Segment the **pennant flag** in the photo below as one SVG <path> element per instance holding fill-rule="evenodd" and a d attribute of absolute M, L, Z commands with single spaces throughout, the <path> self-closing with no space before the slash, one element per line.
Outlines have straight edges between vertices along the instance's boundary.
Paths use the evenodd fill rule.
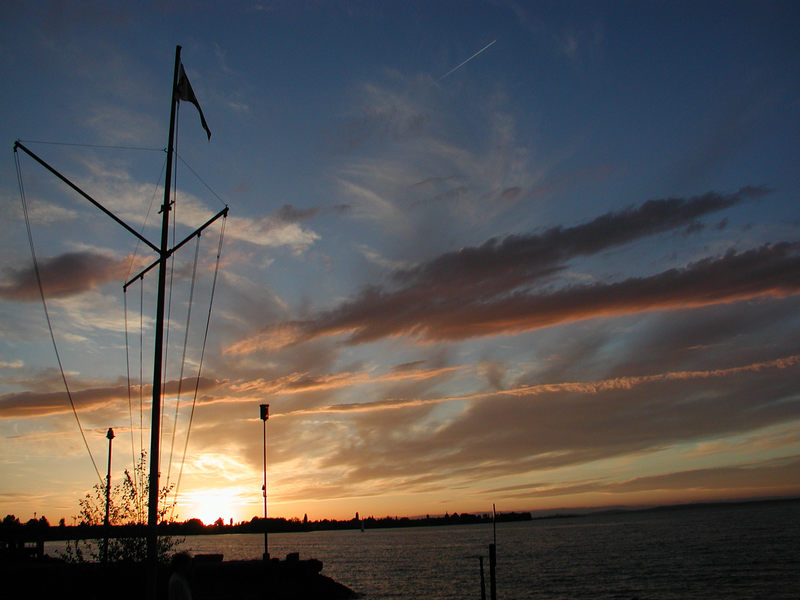
<path fill-rule="evenodd" d="M 210 141 L 211 133 L 204 117 L 203 112 L 195 95 L 182 64 L 180 66 L 179 76 L 176 90 L 179 99 L 190 102 L 195 105 L 199 112 L 202 126 L 205 130 Z"/>

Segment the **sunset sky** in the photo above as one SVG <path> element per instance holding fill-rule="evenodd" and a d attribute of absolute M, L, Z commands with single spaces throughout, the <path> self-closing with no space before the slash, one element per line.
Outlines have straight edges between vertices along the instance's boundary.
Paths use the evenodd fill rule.
<path fill-rule="evenodd" d="M 118 483 L 149 438 L 155 271 L 123 293 L 121 284 L 155 259 L 153 252 L 24 154 L 18 154 L 25 199 L 56 344 L 96 471 L 67 398 L 36 283 L 12 149 L 17 138 L 154 243 L 158 242 L 171 81 L 176 44 L 213 136 L 209 143 L 194 105 L 180 103 L 174 237 L 179 241 L 226 204 L 229 208 L 205 354 L 202 349 L 222 220 L 177 252 L 173 267 L 161 462 L 162 483 L 179 483 L 175 518 L 243 520 L 262 513 L 263 428 L 257 405 L 268 402 L 269 515 L 320 518 L 477 512 L 647 504 L 800 495 L 800 35 L 800 8 L 796 2 L 326 2 L 8 2 L 0 4 L 1 136 L 8 154 L 0 166 L 0 514 L 71 520 L 83 495 L 106 473 L 108 427 L 114 427 L 112 478 Z M 202 366 L 188 446 L 186 438 L 200 361 Z"/>

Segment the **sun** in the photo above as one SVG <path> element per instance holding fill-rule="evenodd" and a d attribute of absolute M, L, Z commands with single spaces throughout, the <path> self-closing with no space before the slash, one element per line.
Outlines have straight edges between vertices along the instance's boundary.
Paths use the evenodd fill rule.
<path fill-rule="evenodd" d="M 185 504 L 187 508 L 186 519 L 195 518 L 199 519 L 206 525 L 212 525 L 220 519 L 227 525 L 232 521 L 237 523 L 238 511 L 235 501 L 236 495 L 225 489 L 206 489 L 192 492 L 190 498 L 186 498 Z"/>

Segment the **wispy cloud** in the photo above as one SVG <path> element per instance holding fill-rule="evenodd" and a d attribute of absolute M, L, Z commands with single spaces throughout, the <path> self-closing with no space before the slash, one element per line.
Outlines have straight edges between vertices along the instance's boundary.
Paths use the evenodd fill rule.
<path fill-rule="evenodd" d="M 470 107 L 481 115 L 472 134 L 473 144 L 465 145 L 457 114 L 452 114 L 456 104 L 446 91 L 427 75 L 406 76 L 390 71 L 383 85 L 363 84 L 354 96 L 354 108 L 337 133 L 337 146 L 346 151 L 346 159 L 336 173 L 341 195 L 353 208 L 353 216 L 374 220 L 382 230 L 408 232 L 421 224 L 418 220 L 429 219 L 436 215 L 448 218 L 452 224 L 484 222 L 522 199 L 539 178 L 531 163 L 530 150 L 517 139 L 517 122 L 505 105 L 503 94 L 499 92 L 486 101 L 469 100 Z"/>
<path fill-rule="evenodd" d="M 419 381 L 450 374 L 464 368 L 457 366 L 434 368 L 406 368 L 379 375 L 373 375 L 367 372 L 341 372 L 333 374 L 319 375 L 311 375 L 307 373 L 293 373 L 275 380 L 256 379 L 240 384 L 231 384 L 231 389 L 238 392 L 257 392 L 261 394 L 298 394 L 313 391 L 327 391 L 365 384 L 382 384 L 392 382 L 408 380 Z"/>
<path fill-rule="evenodd" d="M 287 412 L 277 415 L 284 417 L 311 414 L 382 411 L 460 401 L 473 401 L 508 396 L 530 399 L 545 394 L 596 394 L 618 390 L 630 390 L 647 384 L 729 377 L 749 372 L 756 373 L 766 370 L 780 370 L 796 368 L 800 363 L 800 354 L 760 363 L 714 370 L 669 372 L 649 375 L 618 377 L 603 380 L 582 382 L 566 382 L 519 386 L 514 388 L 451 396 L 424 398 L 401 398 L 359 403 L 339 404 Z M 350 385 L 363 383 L 365 379 L 360 380 L 350 379 Z M 308 391 L 308 387 L 297 391 Z M 277 387 L 268 391 L 278 391 Z M 342 378 L 346 378 L 346 374 L 342 374 Z"/>

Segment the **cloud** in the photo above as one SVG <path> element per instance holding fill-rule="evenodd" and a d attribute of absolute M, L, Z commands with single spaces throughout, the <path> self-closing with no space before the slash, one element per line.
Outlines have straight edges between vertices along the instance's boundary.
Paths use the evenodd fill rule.
<path fill-rule="evenodd" d="M 800 365 L 800 355 L 795 355 L 764 362 L 741 366 L 700 371 L 684 371 L 635 376 L 626 376 L 594 381 L 550 383 L 546 384 L 526 385 L 505 389 L 494 389 L 490 391 L 470 393 L 465 395 L 421 398 L 394 398 L 371 402 L 329 405 L 315 408 L 284 412 L 282 416 L 291 416 L 301 414 L 312 414 L 385 411 L 450 402 L 483 400 L 507 396 L 531 399 L 536 396 L 560 393 L 596 394 L 618 390 L 628 391 L 645 385 L 678 381 L 686 381 L 730 377 L 749 372 L 756 373 L 766 370 L 782 370 L 794 368 Z M 427 378 L 458 369 L 456 366 L 424 372 Z M 271 389 L 259 391 L 276 392 L 279 388 L 274 385 Z M 364 382 L 350 379 L 347 385 Z M 304 387 L 297 391 L 306 391 L 310 388 Z M 385 378 L 374 379 L 379 382 Z"/>
<path fill-rule="evenodd" d="M 796 356 L 784 361 L 722 369 L 715 373 L 678 373 L 635 380 L 539 386 L 529 391 L 520 389 L 508 394 L 487 394 L 461 400 L 462 408 L 444 423 L 430 420 L 432 407 L 410 402 L 395 408 L 390 419 L 370 407 L 328 416 L 342 425 L 336 432 L 341 439 L 335 451 L 325 454 L 324 467 L 344 469 L 347 474 L 342 484 L 360 487 L 363 482 L 390 481 L 393 489 L 420 491 L 421 486 L 440 489 L 503 477 L 580 465 L 600 460 L 657 452 L 675 445 L 747 434 L 800 419 L 800 406 L 793 397 L 798 361 Z"/>
<path fill-rule="evenodd" d="M 0 368 L 9 369 L 20 369 L 25 366 L 22 360 L 17 359 L 10 361 L 0 360 Z"/>
<path fill-rule="evenodd" d="M 31 223 L 35 225 L 46 225 L 71 221 L 77 217 L 78 213 L 73 209 L 39 199 L 28 204 L 28 216 Z M 23 221 L 24 215 L 21 205 L 18 202 L 4 206 L 4 209 L 9 211 L 13 219 L 19 221 Z"/>
<path fill-rule="evenodd" d="M 431 341 L 454 340 L 521 332 L 602 316 L 615 316 L 649 311 L 704 306 L 766 296 L 779 297 L 797 293 L 800 285 L 798 245 L 783 242 L 739 253 L 732 251 L 720 257 L 707 258 L 681 268 L 613 283 L 594 282 L 581 285 L 566 285 L 557 290 L 546 286 L 574 257 L 589 256 L 633 241 L 686 226 L 707 215 L 768 192 L 763 188 L 746 187 L 733 194 L 710 193 L 687 199 L 651 200 L 635 208 L 606 214 L 587 223 L 569 228 L 556 227 L 541 233 L 488 240 L 484 245 L 447 253 L 412 268 L 395 271 L 391 277 L 400 287 L 388 290 L 378 286 L 366 287 L 354 298 L 309 320 L 270 325 L 258 334 L 231 346 L 227 351 L 242 352 L 300 342 L 322 336 L 349 335 L 348 341 L 355 344 L 404 335 Z"/>
<path fill-rule="evenodd" d="M 158 239 L 151 231 L 160 226 L 160 221 L 152 207 L 152 203 L 163 196 L 163 185 L 135 181 L 127 169 L 95 158 L 83 158 L 79 161 L 84 174 L 76 181 L 81 188 L 95 198 L 102 198 L 104 206 L 126 223 L 133 224 L 157 246 Z M 229 226 L 226 230 L 226 237 L 265 247 L 289 246 L 296 250 L 308 248 L 319 239 L 319 235 L 300 223 L 318 214 L 347 212 L 348 207 L 345 203 L 333 206 L 308 209 L 299 209 L 286 205 L 276 212 L 264 215 L 256 215 L 246 218 L 234 216 L 229 217 Z M 181 188 L 176 195 L 179 206 L 170 217 L 179 225 L 186 228 L 185 234 L 198 227 L 215 215 L 222 206 L 213 209 L 201 198 Z M 75 213 L 46 204 L 42 205 L 37 200 L 31 207 L 33 218 L 40 222 L 49 222 L 74 218 Z"/>
<path fill-rule="evenodd" d="M 137 108 L 130 109 L 119 106 L 97 105 L 89 109 L 90 115 L 86 120 L 86 126 L 94 131 L 106 141 L 116 144 L 124 144 L 145 143 L 158 135 L 160 123 L 150 115 L 144 114 Z"/>
<path fill-rule="evenodd" d="M 390 335 L 410 334 L 429 340 L 455 340 L 499 334 L 513 334 L 591 318 L 615 316 L 660 310 L 693 308 L 765 297 L 779 298 L 800 293 L 800 257 L 797 244 L 780 243 L 741 253 L 731 252 L 722 257 L 705 259 L 682 269 L 673 269 L 650 277 L 632 278 L 619 283 L 576 286 L 552 293 L 520 293 L 486 301 L 476 298 L 473 302 L 432 307 L 424 314 L 414 314 L 398 323 L 385 324 L 345 312 L 349 328 L 340 323 L 341 315 L 333 315 L 331 332 L 336 333 L 346 330 L 352 332 L 350 342 L 359 343 Z M 368 316 L 387 303 L 387 298 L 367 296 Z M 321 330 L 326 331 L 328 325 L 323 321 Z M 394 304 L 388 296 L 390 307 Z"/>
<path fill-rule="evenodd" d="M 267 327 L 257 334 L 235 343 L 224 349 L 225 354 L 246 354 L 261 350 L 275 350 L 292 344 L 299 340 L 302 334 L 302 330 L 299 323 L 287 322 Z"/>
<path fill-rule="evenodd" d="M 61 298 L 76 295 L 95 288 L 110 281 L 122 281 L 127 274 L 131 263 L 131 258 L 117 259 L 109 255 L 88 251 L 67 253 L 39 261 L 39 270 L 46 297 Z M 22 269 L 7 268 L 0 284 L 0 296 L 6 299 L 25 302 L 39 300 L 40 296 L 35 272 L 33 266 Z"/>
<path fill-rule="evenodd" d="M 363 84 L 358 91 L 360 106 L 356 109 L 356 114 L 347 120 L 341 135 L 348 151 L 374 140 L 387 140 L 401 141 L 424 134 L 430 118 L 429 111 L 424 100 L 423 92 L 431 87 L 432 81 L 425 76 L 410 82 L 410 90 L 397 91 L 371 84 Z M 400 74 L 393 74 L 396 79 Z"/>
<path fill-rule="evenodd" d="M 753 449 L 754 436 L 764 440 L 770 453 L 791 451 L 797 442 L 796 434 L 781 441 L 773 426 L 782 426 L 789 432 L 800 416 L 794 390 L 800 356 L 795 354 L 764 361 L 700 370 L 672 371 L 589 380 L 564 380 L 471 391 L 458 395 L 437 394 L 432 387 L 417 390 L 387 389 L 384 384 L 397 381 L 462 384 L 449 376 L 474 374 L 476 365 L 441 368 L 421 362 L 402 364 L 378 374 L 353 370 L 315 374 L 306 371 L 272 379 L 243 379 L 214 391 L 217 401 L 205 405 L 193 433 L 196 452 L 237 452 L 242 461 L 258 465 L 260 445 L 240 440 L 240 431 L 257 423 L 254 398 L 273 397 L 271 459 L 278 475 L 276 493 L 285 501 L 297 497 L 321 499 L 378 495 L 388 487 L 401 493 L 437 492 L 479 486 L 475 493 L 517 499 L 597 492 L 609 494 L 660 489 L 658 477 L 622 480 L 618 470 L 588 481 L 572 475 L 560 483 L 557 470 L 620 457 L 647 457 L 687 443 L 690 447 L 709 439 Z M 372 398 L 364 386 L 374 385 L 381 399 L 356 402 L 348 398 Z M 747 464 L 734 467 L 743 476 L 733 479 L 744 486 Z M 297 475 L 291 464 L 302 459 L 304 475 Z M 770 493 L 768 482 L 759 487 L 753 484 L 754 493 Z M 702 481 L 699 472 L 674 481 Z M 506 476 L 517 482 L 532 478 L 533 483 L 502 484 Z M 331 404 L 331 398 L 340 390 L 342 402 Z M 777 480 L 782 467 L 763 480 Z M 486 488 L 493 485 L 505 488 L 496 494 Z M 310 402 L 298 398 L 309 395 Z"/>
<path fill-rule="evenodd" d="M 231 384 L 231 389 L 237 392 L 257 392 L 262 395 L 297 394 L 313 391 L 329 391 L 337 389 L 345 389 L 355 385 L 372 384 L 382 384 L 406 380 L 421 381 L 450 374 L 463 368 L 458 366 L 427 368 L 416 368 L 421 365 L 415 363 L 414 365 L 402 365 L 391 372 L 376 376 L 364 371 L 330 373 L 322 375 L 315 375 L 305 372 L 297 372 L 272 380 L 257 379 L 248 381 L 242 384 Z"/>
<path fill-rule="evenodd" d="M 642 492 L 662 492 L 676 490 L 691 491 L 695 494 L 713 492 L 727 492 L 736 488 L 741 496 L 745 494 L 756 496 L 795 494 L 800 487 L 800 458 L 795 456 L 749 464 L 678 471 L 620 481 L 610 481 L 598 480 L 574 483 L 546 483 L 538 482 L 502 488 L 487 489 L 484 493 L 497 495 L 501 494 L 507 498 L 520 498 L 531 499 L 545 497 L 566 496 L 592 492 L 596 493 L 625 495 Z"/>
<path fill-rule="evenodd" d="M 309 229 L 305 229 L 296 223 L 288 223 L 277 221 L 268 215 L 254 218 L 229 217 L 229 226 L 230 237 L 257 245 L 270 247 L 287 246 L 304 249 L 310 246 L 319 239 L 319 235 Z"/>
<path fill-rule="evenodd" d="M 467 94 L 438 84 L 428 75 L 407 77 L 395 72 L 388 72 L 385 85 L 365 84 L 358 88 L 353 100 L 353 113 L 337 133 L 337 144 L 348 155 L 336 174 L 341 194 L 352 207 L 355 217 L 373 220 L 378 226 L 395 235 L 411 235 L 429 226 L 432 219 L 447 218 L 452 225 L 483 223 L 521 200 L 540 176 L 531 170 L 529 150 L 517 140 L 517 122 L 507 108 L 504 94 Z M 471 146 L 465 144 L 465 127 L 468 122 Z"/>
<path fill-rule="evenodd" d="M 394 277 L 402 284 L 431 283 L 446 274 L 471 286 L 477 281 L 500 281 L 496 284 L 499 289 L 508 289 L 535 279 L 571 258 L 582 255 L 589 255 L 651 235 L 672 230 L 692 223 L 704 216 L 732 206 L 750 198 L 760 197 L 769 191 L 764 188 L 746 187 L 733 194 L 722 195 L 713 192 L 687 199 L 674 198 L 648 201 L 638 207 L 603 215 L 585 224 L 569 228 L 555 227 L 540 234 L 508 237 L 501 241 L 493 238 L 478 248 L 465 248 L 453 253 L 448 253 L 413 269 L 397 272 Z"/>
<path fill-rule="evenodd" d="M 0 419 L 29 418 L 66 413 L 71 410 L 67 394 L 64 390 L 55 392 L 45 391 L 30 391 L 0 395 Z M 76 409 L 80 412 L 96 410 L 118 401 L 128 400 L 129 387 L 122 385 L 94 386 L 70 391 Z M 202 392 L 214 389 L 219 384 L 216 380 L 206 377 L 200 377 L 199 388 Z M 163 395 L 177 394 L 179 381 L 169 380 L 163 388 Z M 197 378 L 184 378 L 181 388 L 185 394 L 194 389 Z M 152 393 L 152 386 L 143 386 L 142 393 L 147 399 Z M 139 396 L 139 386 L 133 386 L 131 393 L 137 397 Z"/>
<path fill-rule="evenodd" d="M 302 226 L 301 223 L 317 216 L 329 213 L 346 213 L 350 207 L 344 204 L 328 207 L 299 208 L 289 205 L 284 205 L 279 209 L 270 214 L 249 218 L 229 217 L 230 225 L 226 232 L 233 238 L 266 247 L 289 246 L 296 250 L 305 250 L 319 240 L 320 236 L 312 230 Z"/>
<path fill-rule="evenodd" d="M 290 205 L 284 205 L 279 209 L 273 213 L 273 218 L 277 221 L 285 223 L 297 223 L 329 212 L 338 213 L 344 213 L 350 210 L 350 206 L 345 204 L 328 207 L 297 208 Z"/>

